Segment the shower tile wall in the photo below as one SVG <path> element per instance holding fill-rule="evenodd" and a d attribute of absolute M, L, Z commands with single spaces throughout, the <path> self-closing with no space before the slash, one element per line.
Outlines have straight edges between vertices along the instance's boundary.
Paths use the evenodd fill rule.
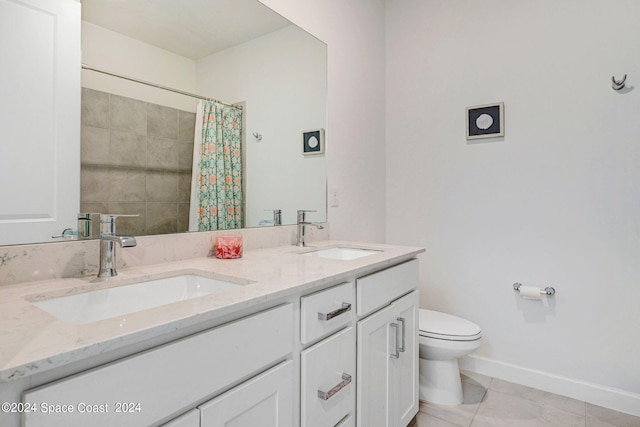
<path fill-rule="evenodd" d="M 81 168 L 81 211 L 117 214 L 138 214 L 136 218 L 119 218 L 117 230 L 118 234 L 146 235 L 187 231 L 188 225 L 195 114 L 188 112 L 90 89 L 82 88 Z"/>

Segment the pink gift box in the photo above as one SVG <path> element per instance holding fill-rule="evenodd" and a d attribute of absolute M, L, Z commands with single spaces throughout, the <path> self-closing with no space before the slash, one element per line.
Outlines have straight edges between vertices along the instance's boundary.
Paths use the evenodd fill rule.
<path fill-rule="evenodd" d="M 220 235 L 216 236 L 215 247 L 215 254 L 216 258 L 225 259 L 233 259 L 242 257 L 243 249 L 243 242 L 242 235 Z"/>

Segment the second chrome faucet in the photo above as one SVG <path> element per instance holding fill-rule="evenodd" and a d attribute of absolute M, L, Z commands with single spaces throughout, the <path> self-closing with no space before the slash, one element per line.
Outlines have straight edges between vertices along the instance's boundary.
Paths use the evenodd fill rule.
<path fill-rule="evenodd" d="M 321 223 L 311 222 L 306 221 L 306 212 L 317 212 L 313 210 L 297 210 L 297 246 L 302 247 L 306 246 L 306 226 L 310 225 L 318 228 L 319 229 L 323 229 L 324 227 Z"/>

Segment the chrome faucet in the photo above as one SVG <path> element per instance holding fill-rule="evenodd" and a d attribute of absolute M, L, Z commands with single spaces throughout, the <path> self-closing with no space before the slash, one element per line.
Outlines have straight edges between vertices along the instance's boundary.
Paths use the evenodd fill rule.
<path fill-rule="evenodd" d="M 139 216 L 137 215 L 112 215 L 104 214 L 100 216 L 101 220 L 102 231 L 100 235 L 100 265 L 98 275 L 99 278 L 117 276 L 116 265 L 116 243 L 124 248 L 129 247 L 134 247 L 137 243 L 135 237 L 131 236 L 116 236 L 116 220 L 118 216 Z"/>
<path fill-rule="evenodd" d="M 313 210 L 297 210 L 297 246 L 302 247 L 306 246 L 306 226 L 310 225 L 319 228 L 317 229 L 322 229 L 325 227 L 319 223 L 311 222 L 306 221 L 305 214 L 308 212 L 317 212 Z"/>

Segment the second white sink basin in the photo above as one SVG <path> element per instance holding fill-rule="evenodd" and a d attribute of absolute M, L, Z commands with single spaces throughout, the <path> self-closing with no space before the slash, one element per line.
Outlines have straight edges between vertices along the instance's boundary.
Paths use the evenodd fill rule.
<path fill-rule="evenodd" d="M 317 257 L 340 260 L 351 260 L 383 252 L 379 250 L 357 248 L 343 247 L 333 247 L 304 253 L 301 255 L 306 256 Z"/>
<path fill-rule="evenodd" d="M 85 324 L 184 300 L 202 296 L 226 289 L 242 286 L 238 284 L 191 274 L 185 274 L 177 276 L 72 295 L 32 302 L 36 306 L 62 320 L 74 324 Z"/>

